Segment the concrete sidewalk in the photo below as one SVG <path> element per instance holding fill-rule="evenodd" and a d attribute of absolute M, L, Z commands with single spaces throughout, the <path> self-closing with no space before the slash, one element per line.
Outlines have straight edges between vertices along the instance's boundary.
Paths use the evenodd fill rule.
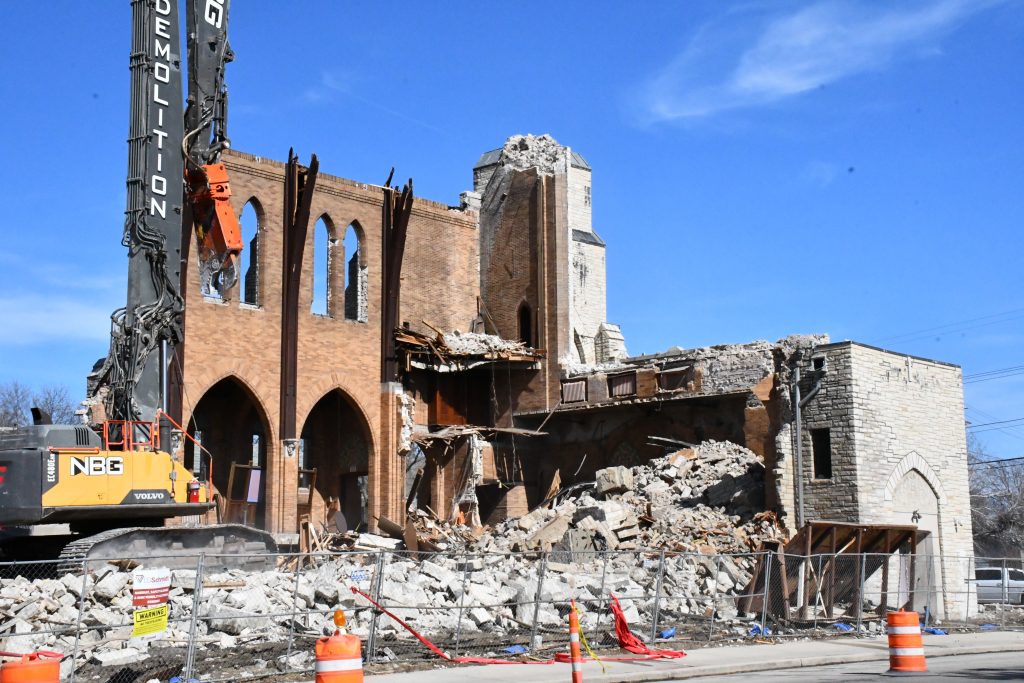
<path fill-rule="evenodd" d="M 677 660 L 638 662 L 605 662 L 606 673 L 602 673 L 600 665 L 588 659 L 584 667 L 584 680 L 588 683 L 615 683 L 659 681 L 857 662 L 877 661 L 880 675 L 888 669 L 888 651 L 886 637 L 871 639 L 845 638 L 841 639 L 727 646 L 691 650 L 687 657 Z M 425 671 L 377 675 L 367 679 L 377 683 L 481 683 L 514 681 L 518 683 L 566 683 L 571 678 L 570 665 L 557 663 L 549 665 L 462 665 Z M 934 657 L 1024 650 L 1024 632 L 996 632 L 924 637 L 926 657 Z"/>

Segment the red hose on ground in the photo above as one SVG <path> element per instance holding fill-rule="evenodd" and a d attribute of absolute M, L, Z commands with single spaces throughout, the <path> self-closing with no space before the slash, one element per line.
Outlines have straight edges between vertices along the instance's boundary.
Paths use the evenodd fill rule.
<path fill-rule="evenodd" d="M 398 623 L 435 654 L 447 661 L 460 664 L 466 663 L 481 664 L 551 664 L 556 662 L 569 663 L 571 660 L 568 653 L 557 653 L 554 658 L 547 660 L 515 660 L 469 657 L 452 657 L 443 651 L 399 617 L 385 608 L 355 586 L 350 586 L 351 593 L 360 595 L 378 610 Z M 650 650 L 631 633 L 616 597 L 612 595 L 613 602 L 611 607 L 615 618 L 616 634 L 621 648 L 642 656 L 634 657 L 619 657 L 601 658 L 605 661 L 640 661 L 666 658 L 677 658 L 686 656 L 686 652 L 666 650 Z"/>

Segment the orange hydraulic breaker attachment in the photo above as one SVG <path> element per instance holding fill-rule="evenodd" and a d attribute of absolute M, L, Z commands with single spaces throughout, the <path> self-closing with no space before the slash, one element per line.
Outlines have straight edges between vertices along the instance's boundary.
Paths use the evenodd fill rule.
<path fill-rule="evenodd" d="M 243 248 L 240 225 L 230 203 L 231 192 L 227 169 L 221 162 L 202 166 L 188 173 L 187 177 L 197 239 L 201 250 L 200 259 L 204 272 L 209 272 L 215 279 L 217 289 L 222 291 L 234 285 L 238 275 L 238 258 Z"/>

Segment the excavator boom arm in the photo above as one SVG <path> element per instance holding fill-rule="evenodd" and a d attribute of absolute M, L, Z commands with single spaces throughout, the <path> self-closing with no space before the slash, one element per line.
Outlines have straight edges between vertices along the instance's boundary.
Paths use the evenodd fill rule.
<path fill-rule="evenodd" d="M 112 315 L 111 344 L 107 358 L 91 379 L 94 392 L 105 386 L 105 418 L 155 421 L 158 410 L 166 410 L 166 378 L 171 349 L 182 340 L 184 302 L 181 292 L 181 231 L 195 229 L 204 289 L 223 292 L 237 280 L 237 264 L 242 245 L 239 224 L 230 204 L 230 184 L 219 154 L 230 145 L 227 135 L 227 91 L 224 78 L 225 66 L 234 58 L 227 41 L 228 0 L 184 0 L 187 4 L 188 106 L 183 115 L 182 60 L 177 0 L 132 0 L 131 92 L 127 202 L 123 243 L 130 250 L 127 304 Z M 183 226 L 183 201 L 189 202 L 194 226 Z"/>

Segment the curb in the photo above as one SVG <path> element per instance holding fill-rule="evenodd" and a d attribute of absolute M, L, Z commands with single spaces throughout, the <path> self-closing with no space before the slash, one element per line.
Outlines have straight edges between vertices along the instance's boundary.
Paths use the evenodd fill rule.
<path fill-rule="evenodd" d="M 650 683 L 664 681 L 759 672 L 770 670 L 788 669 L 876 661 L 887 661 L 889 657 L 888 650 L 875 653 L 859 653 L 853 654 L 795 658 L 737 664 L 708 665 L 688 669 L 684 667 L 647 672 L 587 675 L 587 680 L 599 683 Z M 927 656 L 930 658 L 1020 651 L 1019 643 L 993 646 L 966 646 L 939 650 Z M 560 683 L 565 677 L 560 678 L 536 683 Z"/>

